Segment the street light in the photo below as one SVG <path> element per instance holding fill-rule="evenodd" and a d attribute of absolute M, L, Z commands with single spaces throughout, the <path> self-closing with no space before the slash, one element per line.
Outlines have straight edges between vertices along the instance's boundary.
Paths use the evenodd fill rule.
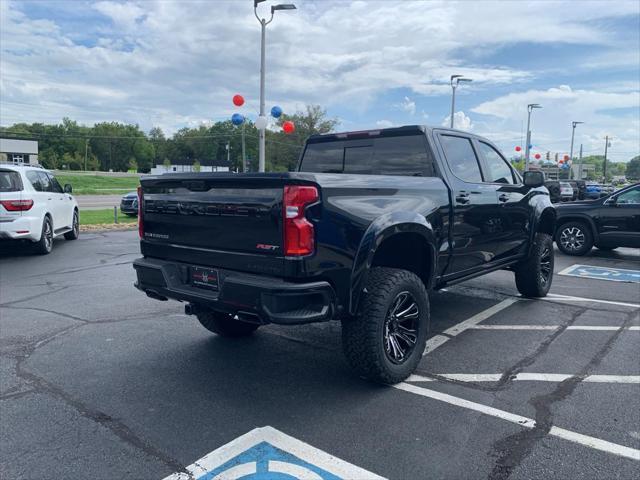
<path fill-rule="evenodd" d="M 530 146 L 531 140 L 531 133 L 530 129 L 531 113 L 534 109 L 542 108 L 542 106 L 538 104 L 528 104 L 527 107 L 528 112 L 527 131 L 527 136 L 525 150 L 525 171 L 528 171 L 529 163 Z"/>
<path fill-rule="evenodd" d="M 450 128 L 454 128 L 454 119 L 455 101 L 455 97 L 456 89 L 460 82 L 471 82 L 473 79 L 463 77 L 463 75 L 451 75 L 450 82 L 452 89 L 452 102 L 451 107 L 450 124 Z"/>
<path fill-rule="evenodd" d="M 582 124 L 585 122 L 577 121 L 573 121 L 572 124 L 572 133 L 570 151 L 570 156 L 569 156 L 571 164 L 569 172 L 570 174 L 569 178 L 571 178 L 573 173 L 573 153 L 574 143 L 575 129 L 578 124 Z M 581 166 L 580 164 L 579 170 L 581 170 Z M 579 171 L 579 177 L 580 175 L 581 171 L 580 173 Z M 581 180 L 581 178 L 578 179 Z"/>
<path fill-rule="evenodd" d="M 263 2 L 266 0 L 254 0 L 254 13 L 261 26 L 261 59 L 260 82 L 260 117 L 265 118 L 265 44 L 266 26 L 273 21 L 275 11 L 280 10 L 293 10 L 297 8 L 294 4 L 279 4 L 271 7 L 271 16 L 268 21 L 264 18 L 259 18 L 257 11 L 258 4 Z M 265 172 L 265 128 L 259 128 L 259 172 Z"/>
<path fill-rule="evenodd" d="M 610 139 L 613 137 L 606 136 L 605 139 L 604 161 L 603 166 L 603 177 L 604 175 L 603 183 L 606 184 L 607 182 L 607 157 L 608 149 L 611 145 Z"/>

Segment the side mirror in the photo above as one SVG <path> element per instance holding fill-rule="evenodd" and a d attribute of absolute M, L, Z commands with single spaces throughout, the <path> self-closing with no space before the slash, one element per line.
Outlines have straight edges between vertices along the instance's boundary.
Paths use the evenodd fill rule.
<path fill-rule="evenodd" d="M 544 173 L 540 171 L 525 171 L 523 175 L 523 181 L 525 186 L 534 188 L 535 187 L 539 187 L 544 185 Z"/>
<path fill-rule="evenodd" d="M 72 188 L 71 184 L 65 184 L 64 187 L 64 192 L 67 193 L 71 194 L 72 192 Z"/>

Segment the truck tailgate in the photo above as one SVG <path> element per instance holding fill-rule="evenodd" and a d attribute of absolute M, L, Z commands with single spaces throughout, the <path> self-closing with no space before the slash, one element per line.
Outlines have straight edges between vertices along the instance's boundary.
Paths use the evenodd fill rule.
<path fill-rule="evenodd" d="M 284 260 L 283 253 L 283 220 L 282 203 L 284 186 L 289 183 L 301 183 L 284 174 L 171 174 L 141 178 L 143 200 L 143 227 L 142 250 L 145 255 L 225 268 L 277 275 L 282 273 Z"/>

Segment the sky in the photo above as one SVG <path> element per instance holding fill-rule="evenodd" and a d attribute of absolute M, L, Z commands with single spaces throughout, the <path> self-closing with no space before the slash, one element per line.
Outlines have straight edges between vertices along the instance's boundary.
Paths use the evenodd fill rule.
<path fill-rule="evenodd" d="M 511 156 L 523 142 L 529 102 L 544 106 L 532 113 L 532 152 L 569 153 L 572 121 L 586 122 L 576 127 L 575 150 L 583 143 L 585 155 L 604 153 L 605 135 L 612 136 L 609 159 L 626 162 L 640 152 L 640 2 L 635 0 L 581 1 L 406 1 L 286 0 L 296 2 L 296 11 L 278 11 L 267 29 L 266 109 L 277 104 L 290 114 L 308 104 L 319 104 L 341 123 L 336 129 L 345 131 L 415 124 L 448 125 L 451 105 L 450 74 L 461 74 L 474 80 L 457 88 L 455 126 L 489 138 Z M 260 25 L 254 15 L 252 0 L 53 1 L 24 1 L 0 0 L 0 126 L 21 122 L 58 123 L 65 116 L 86 124 L 104 121 L 134 122 L 146 131 L 157 125 L 169 135 L 179 129 L 228 119 L 235 111 L 255 119 L 259 108 Z M 279 0 L 269 0 L 258 7 L 259 16 L 270 16 L 269 7 Z M 236 92 L 247 98 L 244 107 L 236 108 L 230 100 Z"/>

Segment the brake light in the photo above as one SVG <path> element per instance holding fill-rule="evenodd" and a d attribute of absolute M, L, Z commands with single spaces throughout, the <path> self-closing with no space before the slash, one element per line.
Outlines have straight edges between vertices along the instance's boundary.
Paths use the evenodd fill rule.
<path fill-rule="evenodd" d="M 284 186 L 283 211 L 284 235 L 284 251 L 286 256 L 299 256 L 308 255 L 314 252 L 315 247 L 314 234 L 314 226 L 305 217 L 305 207 L 319 200 L 319 196 L 317 188 L 313 186 Z"/>
<path fill-rule="evenodd" d="M 142 187 L 138 185 L 137 189 L 138 199 L 138 230 L 140 239 L 143 239 L 144 235 L 144 231 L 143 208 L 143 196 Z"/>
<path fill-rule="evenodd" d="M 8 211 L 27 211 L 31 209 L 34 203 L 32 199 L 26 199 L 24 200 L 4 200 L 0 201 L 3 207 Z"/>

